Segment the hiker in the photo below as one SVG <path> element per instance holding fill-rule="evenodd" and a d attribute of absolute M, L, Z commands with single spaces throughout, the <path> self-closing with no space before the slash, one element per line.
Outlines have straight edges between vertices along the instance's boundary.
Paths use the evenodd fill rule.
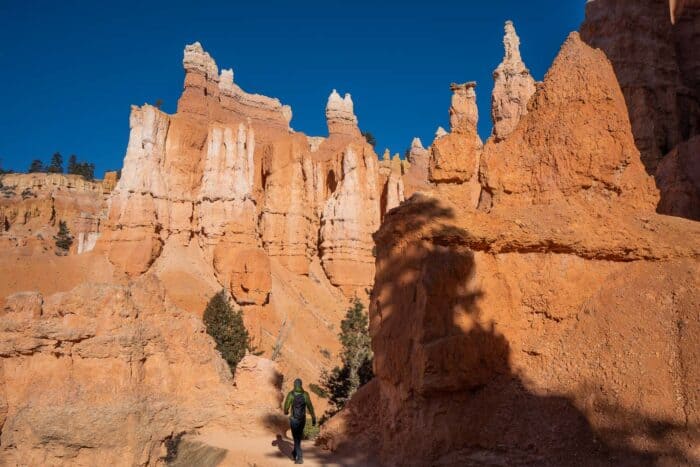
<path fill-rule="evenodd" d="M 316 416 L 308 393 L 302 389 L 302 380 L 298 378 L 294 380 L 294 389 L 287 394 L 284 404 L 284 414 L 288 415 L 291 407 L 291 414 L 289 418 L 290 426 L 294 441 L 294 448 L 292 455 L 296 464 L 303 464 L 303 457 L 301 447 L 301 441 L 303 436 L 306 419 L 306 409 L 308 408 L 312 421 L 312 425 L 316 426 Z"/>

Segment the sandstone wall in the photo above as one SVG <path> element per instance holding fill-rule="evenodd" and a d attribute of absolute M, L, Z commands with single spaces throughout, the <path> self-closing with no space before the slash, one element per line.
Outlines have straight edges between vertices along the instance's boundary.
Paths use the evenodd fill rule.
<path fill-rule="evenodd" d="M 277 410 L 282 396 L 274 383 L 279 374 L 257 357 L 245 357 L 236 378 L 241 388 L 256 386 L 256 405 L 249 404 L 249 394 L 237 391 L 232 384 L 231 373 L 198 318 L 169 304 L 162 286 L 153 276 L 145 276 L 128 286 L 84 284 L 71 291 L 47 296 L 30 292 L 14 294 L 6 298 L 0 314 L 0 372 L 3 376 L 0 394 L 0 462 L 4 465 L 93 465 L 107 463 L 111 465 L 163 465 L 168 455 L 168 445 L 183 433 L 196 429 L 201 433 L 213 429 L 264 430 L 266 417 Z"/>
<path fill-rule="evenodd" d="M 290 129 L 291 110 L 274 99 L 245 93 L 233 83 L 233 71 L 225 70 L 220 73 L 214 60 L 196 43 L 186 47 L 184 55 L 185 87 L 175 115 L 168 115 L 148 105 L 132 108 L 130 139 L 121 179 L 111 197 L 107 233 L 99 246 L 116 266 L 131 275 L 143 274 L 160 256 L 168 241 L 187 246 L 195 242 L 214 266 L 219 281 L 230 289 L 239 303 L 263 305 L 267 301 L 269 274 L 265 254 L 297 274 L 307 275 L 312 259 L 319 258 L 331 282 L 352 297 L 371 285 L 373 273 L 371 235 L 379 225 L 380 195 L 387 181 L 378 179 L 376 156 L 360 133 L 349 93 L 342 99 L 333 89 L 326 110 L 329 138 L 309 138 Z M 261 279 L 252 299 L 239 282 L 252 277 Z M 237 258 L 254 256 L 257 271 L 244 272 Z"/>
<path fill-rule="evenodd" d="M 106 199 L 111 189 L 110 184 L 99 181 L 88 181 L 77 175 L 33 173 L 31 174 L 8 174 L 0 176 L 0 238 L 4 244 L 2 249 L 6 251 L 13 248 L 26 248 L 30 251 L 38 252 L 54 248 L 53 236 L 57 232 L 59 221 L 65 221 L 75 241 L 70 251 L 79 254 L 92 250 L 101 232 L 100 225 L 106 216 Z"/>

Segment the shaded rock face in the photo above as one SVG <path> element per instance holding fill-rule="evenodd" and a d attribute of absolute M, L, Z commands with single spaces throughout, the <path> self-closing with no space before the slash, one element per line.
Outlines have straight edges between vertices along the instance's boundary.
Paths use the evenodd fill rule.
<path fill-rule="evenodd" d="M 658 212 L 696 220 L 700 220 L 700 167 L 700 136 L 696 136 L 674 148 L 659 164 L 656 174 L 656 180 L 661 192 L 661 200 L 658 207 Z"/>
<path fill-rule="evenodd" d="M 585 20 L 581 27 L 582 37 L 587 43 L 604 51 L 612 63 L 626 100 L 635 139 L 647 171 L 654 175 L 665 157 L 675 158 L 675 148 L 700 132 L 700 60 L 697 53 L 700 42 L 700 4 L 696 1 L 682 1 L 648 0 L 637 2 L 628 2 L 616 0 L 596 0 L 587 3 Z M 666 163 L 656 180 L 663 196 L 657 209 L 662 213 L 692 218 L 694 212 L 677 208 L 685 201 L 672 198 L 679 192 L 674 187 L 666 186 L 668 166 L 673 164 L 683 172 L 693 171 L 693 166 L 678 166 L 679 161 Z M 696 197 L 694 204 L 700 202 Z"/>
<path fill-rule="evenodd" d="M 201 320 L 167 303 L 162 285 L 152 276 L 144 276 L 129 286 L 85 284 L 71 291 L 44 297 L 37 293 L 17 293 L 6 298 L 0 316 L 2 369 L 0 461 L 3 465 L 93 465 L 105 463 L 112 465 L 160 465 L 167 455 L 166 442 L 179 433 L 196 428 L 203 431 L 214 427 L 231 429 L 251 415 L 235 406 L 244 399 L 234 388 L 230 371 L 204 330 Z M 258 388 L 256 406 L 259 411 L 274 411 L 279 403 L 279 390 L 264 369 L 250 372 L 252 355 L 240 363 L 246 369 L 236 377 L 242 387 L 253 384 Z M 248 418 L 250 430 L 257 426 L 255 418 Z"/>
<path fill-rule="evenodd" d="M 513 132 L 521 117 L 527 113 L 527 105 L 531 96 L 535 93 L 535 82 L 522 60 L 520 53 L 520 40 L 511 21 L 507 21 L 504 28 L 505 32 L 503 43 L 505 51 L 503 60 L 494 72 L 494 87 L 492 95 L 492 104 L 491 113 L 493 124 L 492 136 L 497 140 L 503 139 Z"/>
<path fill-rule="evenodd" d="M 370 325 L 376 380 L 357 395 L 358 402 L 372 398 L 367 410 L 354 399 L 321 434 L 322 443 L 332 449 L 374 448 L 383 465 L 621 465 L 692 465 L 700 462 L 700 405 L 694 389 L 700 381 L 692 362 L 700 353 L 699 291 L 700 224 L 654 213 L 659 198 L 635 145 L 626 105 L 611 64 L 602 52 L 591 48 L 572 32 L 516 127 L 504 140 L 491 139 L 485 144 L 477 173 L 482 202 L 473 207 L 468 183 L 444 183 L 428 195 L 416 195 L 387 214 L 375 238 L 377 253 L 375 284 L 370 299 Z M 670 163 L 668 184 L 685 194 L 687 182 Z M 370 420 L 372 442 L 356 427 Z M 680 151 L 671 161 L 687 157 Z M 439 137 L 436 144 L 458 133 Z"/>
<path fill-rule="evenodd" d="M 573 465 L 585 458 L 586 465 L 649 465 L 659 462 L 692 464 L 698 462 L 700 409 L 692 388 L 697 386 L 700 373 L 685 371 L 698 353 L 698 256 L 700 245 L 696 242 L 678 251 L 674 244 L 690 232 L 697 238 L 698 227 L 686 221 L 661 218 L 647 211 L 647 223 L 628 217 L 587 218 L 579 211 L 548 217 L 544 211 L 517 210 L 502 215 L 474 213 L 434 199 L 415 197 L 389 215 L 376 237 L 378 247 L 377 276 L 370 307 L 372 342 L 378 386 L 378 410 L 373 413 L 383 465 L 469 465 L 473 460 L 486 458 L 499 465 Z M 602 237 L 597 246 L 586 242 L 591 227 Z M 658 426 L 665 427 L 662 441 L 655 433 Z M 632 246 L 629 238 L 643 239 Z M 347 438 L 335 435 L 336 444 Z M 531 219 L 520 228 L 521 219 Z"/>

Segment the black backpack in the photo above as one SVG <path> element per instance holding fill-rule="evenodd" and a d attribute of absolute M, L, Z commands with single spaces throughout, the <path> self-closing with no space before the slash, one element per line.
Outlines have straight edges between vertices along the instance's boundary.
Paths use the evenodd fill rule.
<path fill-rule="evenodd" d="M 294 397 L 292 404 L 292 413 L 291 418 L 296 420 L 301 421 L 306 419 L 306 405 L 305 396 L 303 392 L 299 393 L 294 393 L 293 397 Z"/>

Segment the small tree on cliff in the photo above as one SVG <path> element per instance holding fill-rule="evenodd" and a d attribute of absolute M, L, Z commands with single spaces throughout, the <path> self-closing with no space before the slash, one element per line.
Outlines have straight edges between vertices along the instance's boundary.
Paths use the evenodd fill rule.
<path fill-rule="evenodd" d="M 63 173 L 63 160 L 62 156 L 58 151 L 52 157 L 49 165 L 47 169 L 48 173 Z"/>
<path fill-rule="evenodd" d="M 56 254 L 61 255 L 67 254 L 73 242 L 73 238 L 69 230 L 65 221 L 61 220 L 59 223 L 59 229 L 57 235 L 53 237 L 57 248 Z"/>
<path fill-rule="evenodd" d="M 368 328 L 368 316 L 364 309 L 364 305 L 356 298 L 353 303 L 347 310 L 345 319 L 341 323 L 341 330 L 339 337 L 343 348 L 341 353 L 342 367 L 336 367 L 329 373 L 323 375 L 321 385 L 329 395 L 330 406 L 327 415 L 332 415 L 342 409 L 357 389 L 373 379 L 371 341 Z"/>
<path fill-rule="evenodd" d="M 228 364 L 233 374 L 235 374 L 236 366 L 246 354 L 246 350 L 250 347 L 250 338 L 247 330 L 245 327 L 241 310 L 234 311 L 227 300 L 224 290 L 223 289 L 211 298 L 206 307 L 204 312 L 203 319 L 208 333 L 214 340 L 216 344 L 216 348 Z"/>
<path fill-rule="evenodd" d="M 368 131 L 363 131 L 361 133 L 369 144 L 374 148 L 376 145 L 376 140 L 372 133 Z"/>
<path fill-rule="evenodd" d="M 37 159 L 33 159 L 31 163 L 28 170 L 28 173 L 38 173 L 43 172 L 45 171 L 44 166 L 41 160 Z"/>

